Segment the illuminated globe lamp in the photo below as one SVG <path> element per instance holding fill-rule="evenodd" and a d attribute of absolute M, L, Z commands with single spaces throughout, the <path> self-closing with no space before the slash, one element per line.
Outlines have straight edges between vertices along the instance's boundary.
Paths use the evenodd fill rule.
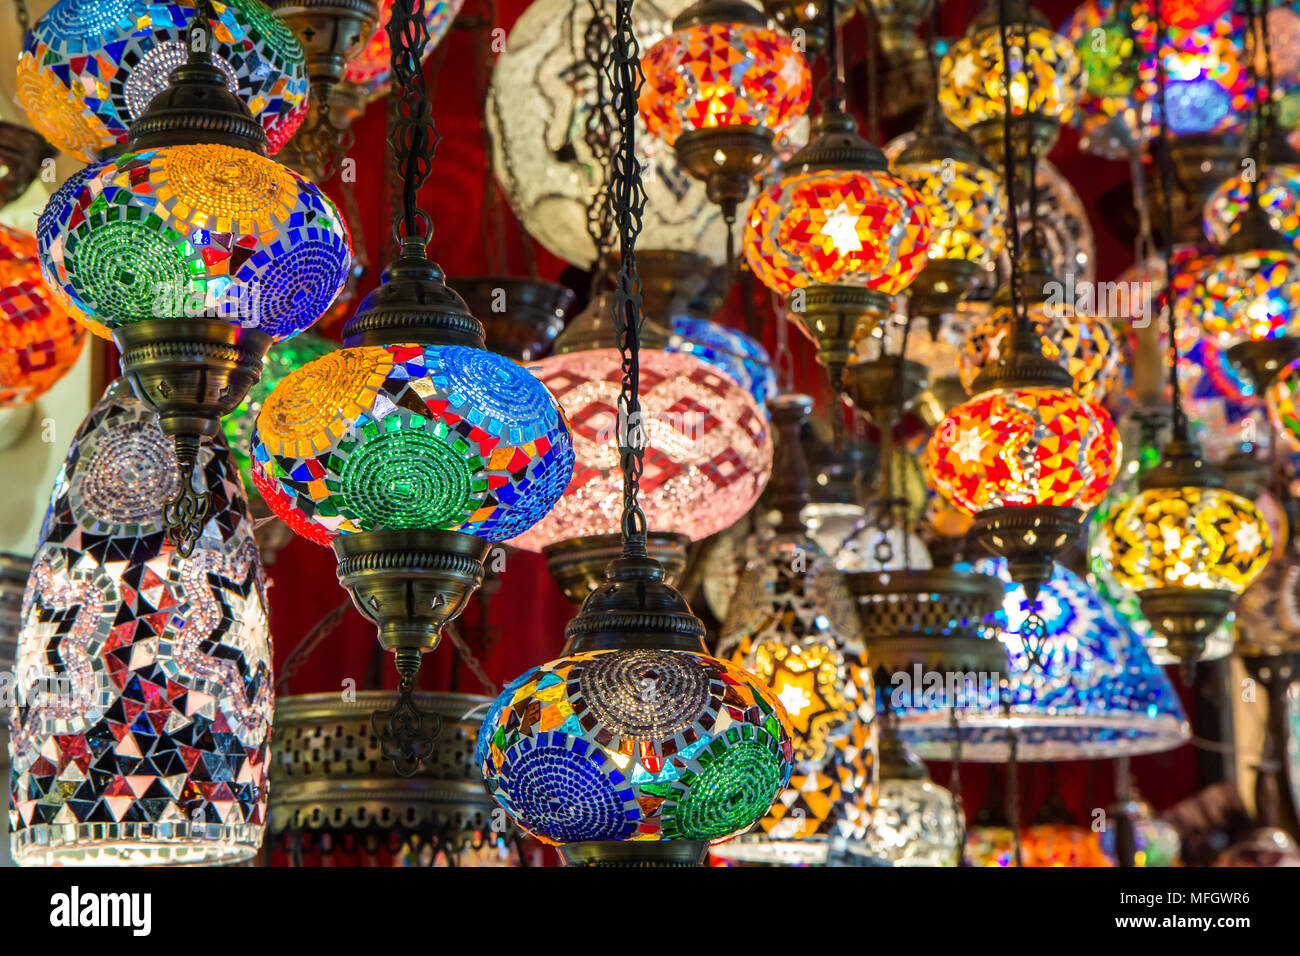
<path fill-rule="evenodd" d="M 811 141 L 785 164 L 781 180 L 764 191 L 751 206 L 744 238 L 744 253 L 752 272 L 765 286 L 785 297 L 787 311 L 817 346 L 817 360 L 826 367 L 836 394 L 844 387 L 844 367 L 854 359 L 857 343 L 891 315 L 893 297 L 904 290 L 925 266 L 932 233 L 930 214 L 916 190 L 891 172 L 883 152 L 859 137 L 855 121 L 833 101 L 814 121 Z"/>
<path fill-rule="evenodd" d="M 1126 865 L 1120 861 L 1118 847 L 1120 826 L 1116 821 L 1122 817 L 1127 819 L 1132 829 L 1133 847 L 1133 865 L 1137 867 L 1169 867 L 1178 865 L 1181 848 L 1181 837 L 1173 825 L 1158 817 L 1147 801 L 1136 795 L 1131 799 L 1114 804 L 1107 811 L 1108 823 L 1100 835 L 1101 850 L 1114 866 Z"/>
<path fill-rule="evenodd" d="M 188 28 L 195 11 L 195 2 L 147 2 L 143 0 L 110 0 L 94 3 L 83 0 L 58 0 L 29 30 L 19 59 L 15 96 L 34 126 L 58 149 L 86 163 L 120 152 L 126 146 L 131 126 L 167 84 L 171 71 L 186 62 Z M 275 153 L 292 136 L 304 118 L 308 88 L 303 48 L 292 32 L 273 18 L 262 0 L 228 0 L 217 14 L 210 5 L 206 14 L 212 43 L 206 48 L 230 93 L 243 101 L 264 130 L 268 152 Z"/>
<path fill-rule="evenodd" d="M 852 598 L 834 564 L 810 536 L 802 515 L 810 500 L 808 467 L 799 440 L 800 426 L 813 408 L 810 397 L 784 394 L 771 402 L 773 421 L 778 434 L 775 477 L 768 494 L 776 516 L 774 533 L 746 565 L 720 631 L 718 655 L 757 677 L 785 707 L 794 731 L 794 766 L 790 783 L 755 830 L 712 851 L 716 859 L 782 865 L 826 865 L 832 844 L 861 842 L 874 805 L 876 778 L 875 692 L 863 652 Z"/>
<path fill-rule="evenodd" d="M 672 335 L 666 347 L 667 351 L 688 354 L 725 373 L 750 394 L 758 406 L 768 412 L 767 400 L 776 396 L 778 388 L 776 371 L 767 352 L 759 342 L 742 332 L 708 319 L 692 315 L 675 315 L 671 321 Z"/>
<path fill-rule="evenodd" d="M 44 394 L 76 364 L 84 345 L 85 329 L 69 315 L 63 305 L 47 288 L 41 274 L 36 239 L 30 235 L 0 224 L 0 411 L 28 405 Z"/>
<path fill-rule="evenodd" d="M 869 857 L 893 866 L 908 867 L 942 867 L 956 865 L 964 826 L 957 803 L 952 793 L 932 781 L 923 763 L 899 743 L 890 720 L 886 717 L 882 720 L 879 795 L 863 847 Z"/>
<path fill-rule="evenodd" d="M 934 317 L 950 313 L 967 293 L 973 290 L 981 274 L 993 271 L 1005 241 L 1003 199 L 999 176 L 967 135 L 954 128 L 935 103 L 925 116 L 913 139 L 893 156 L 886 146 L 894 173 L 915 188 L 930 213 L 932 236 L 927 253 L 929 261 L 905 291 L 915 314 Z"/>
<path fill-rule="evenodd" d="M 669 333 L 646 317 L 640 328 L 643 420 L 649 437 L 641 483 L 641 503 L 650 526 L 645 545 L 671 581 L 685 566 L 687 545 L 729 527 L 754 507 L 771 473 L 772 441 L 767 416 L 747 391 L 723 372 L 690 353 L 668 351 Z M 551 355 L 528 366 L 558 399 L 572 428 L 575 465 L 568 489 L 547 515 L 509 544 L 545 554 L 551 576 L 575 604 L 603 583 L 604 568 L 621 552 L 620 521 L 624 493 L 615 416 L 622 372 L 611 292 L 603 291 L 558 337 Z"/>
<path fill-rule="evenodd" d="M 1087 283 L 1076 286 L 1072 276 L 1063 282 L 1048 267 L 1043 248 L 1031 240 L 1031 250 L 1022 272 L 1025 304 L 1034 332 L 1038 335 L 1044 357 L 1063 365 L 1071 378 L 1074 390 L 1082 399 L 1100 404 L 1121 373 L 1122 346 L 1108 319 L 1096 317 L 1097 312 L 1107 312 L 1107 303 L 1081 303 L 1076 300 L 1076 287 L 1091 296 L 1095 287 Z M 959 367 L 962 384 L 970 390 L 983 369 L 999 361 L 1002 351 L 1009 346 L 1015 322 L 1009 287 L 1004 284 L 993 297 L 994 311 L 986 320 L 970 328 L 960 358 Z"/>
<path fill-rule="evenodd" d="M 350 237 L 339 211 L 319 189 L 266 157 L 266 136 L 243 102 L 228 91 L 225 78 L 208 52 L 191 50 L 188 60 L 173 71 L 168 85 L 134 121 L 127 152 L 72 177 L 50 199 L 37 226 L 42 268 L 49 287 L 92 332 L 115 340 L 124 373 L 143 400 L 159 413 L 161 426 L 175 441 L 183 474 L 192 471 L 200 445 L 221 432 L 221 417 L 233 411 L 260 375 L 263 359 L 273 341 L 292 336 L 317 320 L 343 287 L 351 261 Z M 184 479 L 167 511 L 175 542 L 184 552 L 205 523 L 206 498 Z"/>
<path fill-rule="evenodd" d="M 1004 124 L 1010 122 L 1011 145 L 1017 166 L 1016 180 L 1023 187 L 1029 180 L 1033 157 L 1045 156 L 1056 141 L 1061 124 L 1069 121 L 1086 79 L 1072 42 L 1052 31 L 1045 17 L 1027 0 L 1013 0 L 1006 4 L 1008 43 L 1019 55 L 1012 65 L 1009 97 L 1006 86 L 999 21 L 999 2 L 990 2 L 943 58 L 938 99 L 952 123 L 969 133 L 998 168 L 1006 168 Z M 1008 99 L 1012 116 L 1005 116 Z"/>
<path fill-rule="evenodd" d="M 174 451 L 154 414 L 121 378 L 113 383 L 79 427 L 52 491 L 21 610 L 11 728 L 10 805 L 14 859 L 24 865 L 126 866 L 237 863 L 259 852 L 266 820 L 274 687 L 264 577 L 236 467 L 220 439 L 201 450 L 195 479 L 212 496 L 213 510 L 190 557 L 168 544 L 161 504 L 174 494 L 179 479 Z"/>
<path fill-rule="evenodd" d="M 807 62 L 786 34 L 769 26 L 766 16 L 744 0 L 701 0 L 674 18 L 671 33 L 644 52 L 641 65 L 646 79 L 640 93 L 639 112 L 649 132 L 674 148 L 680 165 L 690 175 L 706 184 L 709 199 L 721 208 L 725 223 L 734 221 L 739 203 L 749 195 L 750 185 L 776 153 L 776 143 L 807 110 L 811 97 L 811 79 Z"/>
<path fill-rule="evenodd" d="M 934 487 L 954 505 L 974 516 L 972 534 L 989 551 L 1009 560 L 1014 578 L 1025 585 L 1031 602 L 1052 573 L 1054 558 L 1080 536 L 1085 512 L 1103 498 L 1118 474 L 1121 449 L 1115 425 L 1103 407 L 1074 393 L 1070 372 L 1046 357 L 1023 311 L 997 361 L 986 366 L 972 384 L 973 398 L 951 410 L 932 435 L 928 450 L 928 470 Z"/>

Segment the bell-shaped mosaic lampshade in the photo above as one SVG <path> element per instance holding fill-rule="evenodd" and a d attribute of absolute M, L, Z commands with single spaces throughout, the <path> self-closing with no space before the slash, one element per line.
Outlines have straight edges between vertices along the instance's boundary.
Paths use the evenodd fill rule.
<path fill-rule="evenodd" d="M 118 865 L 233 863 L 255 855 L 262 841 L 267 798 L 267 755 L 273 706 L 272 661 L 261 567 L 237 467 L 223 445 L 201 451 L 194 478 L 211 496 L 213 509 L 192 555 L 183 559 L 166 539 L 162 510 L 179 480 L 172 443 L 162 432 L 156 418 L 119 379 L 80 426 L 55 485 L 23 603 L 17 663 L 16 705 L 11 711 L 10 816 L 14 859 L 23 864 Z"/>

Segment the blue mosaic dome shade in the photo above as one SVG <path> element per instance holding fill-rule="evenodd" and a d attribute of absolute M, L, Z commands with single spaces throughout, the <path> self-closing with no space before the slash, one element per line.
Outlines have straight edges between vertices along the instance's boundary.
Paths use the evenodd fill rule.
<path fill-rule="evenodd" d="M 746 334 L 710 320 L 688 315 L 678 315 L 671 319 L 672 334 L 666 351 L 689 354 L 729 376 L 752 396 L 760 408 L 766 410 L 766 401 L 778 392 L 777 376 L 768 354 L 761 344 Z"/>
<path fill-rule="evenodd" d="M 532 669 L 505 687 L 491 707 L 478 735 L 477 758 L 490 794 L 524 829 L 547 844 L 563 844 L 596 841 L 721 841 L 747 829 L 766 813 L 790 779 L 793 748 L 789 716 L 767 686 L 732 664 L 697 653 L 672 650 L 621 649 L 575 653 Z"/>
<path fill-rule="evenodd" d="M 998 689 L 998 675 L 968 675 L 972 681 L 968 692 L 901 685 L 881 690 L 892 695 L 888 703 L 899 719 L 898 737 L 924 759 L 952 759 L 954 738 L 949 720 L 955 705 L 961 734 L 963 760 L 1001 762 L 1009 758 L 1007 702 L 1018 733 L 1018 758 L 1025 761 L 1095 759 L 1165 751 L 1182 745 L 1190 735 L 1183 709 L 1166 674 L 1151 660 L 1140 639 L 1122 616 L 1079 576 L 1059 565 L 1041 591 L 1039 614 L 1046 624 L 1047 640 L 1036 665 L 1031 662 L 1018 632 L 1027 618 L 1024 589 L 1011 582 L 1005 560 L 990 558 L 956 568 L 994 575 L 1004 583 L 1004 605 L 985 622 L 1007 651 L 1007 690 Z"/>

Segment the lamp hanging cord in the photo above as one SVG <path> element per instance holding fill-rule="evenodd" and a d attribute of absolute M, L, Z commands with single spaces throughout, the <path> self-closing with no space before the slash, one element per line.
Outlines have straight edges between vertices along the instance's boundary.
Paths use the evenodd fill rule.
<path fill-rule="evenodd" d="M 840 59 L 839 40 L 837 26 L 837 0 L 826 0 L 826 49 L 827 63 L 826 94 L 822 109 L 827 112 L 842 112 L 844 108 L 844 89 L 839 75 Z"/>
<path fill-rule="evenodd" d="M 1165 264 L 1165 302 L 1169 343 L 1170 381 L 1172 392 L 1172 435 L 1175 440 L 1186 440 L 1188 436 L 1188 421 L 1183 407 L 1179 377 L 1177 334 L 1175 308 L 1177 266 L 1174 257 L 1174 217 L 1171 199 L 1173 176 L 1172 160 L 1170 152 L 1173 141 L 1168 121 L 1167 98 L 1168 80 L 1164 54 L 1168 41 L 1168 28 L 1158 3 L 1154 11 L 1157 32 L 1157 86 L 1159 113 L 1160 157 L 1164 254 Z"/>
<path fill-rule="evenodd" d="M 611 55 L 607 60 L 608 79 L 620 133 L 610 172 L 610 192 L 620 249 L 620 262 L 615 291 L 614 320 L 619 339 L 623 374 L 619 406 L 620 463 L 624 479 L 622 527 L 625 556 L 645 556 L 646 518 L 638 502 L 639 480 L 643 470 L 646 439 L 639 398 L 639 338 L 642 315 L 641 289 L 635 258 L 635 244 L 641 229 L 646 196 L 635 149 L 637 102 L 644 79 L 632 17 L 632 0 L 617 0 Z"/>
<path fill-rule="evenodd" d="M 590 14 L 583 36 L 584 54 L 592 73 L 595 86 L 593 99 L 584 121 L 583 138 L 591 155 L 593 169 L 609 172 L 594 193 L 586 212 L 586 225 L 595 253 L 592 267 L 591 294 L 593 298 L 602 290 L 608 267 L 608 257 L 615 238 L 615 222 L 612 174 L 614 143 L 617 132 L 612 100 L 613 77 L 608 64 L 612 55 L 613 37 L 602 0 L 589 0 Z"/>
<path fill-rule="evenodd" d="M 393 98 L 395 102 L 390 142 L 402 179 L 401 208 L 394 213 L 394 234 L 399 243 L 418 242 L 423 250 L 431 240 L 432 226 L 430 217 L 418 208 L 417 199 L 419 190 L 430 174 L 433 155 L 440 139 L 433 121 L 422 66 L 423 55 L 430 39 L 424 13 L 424 0 L 404 0 L 394 4 L 387 28 L 390 43 Z"/>
<path fill-rule="evenodd" d="M 1009 277 L 1012 314 L 1015 318 L 1014 335 L 1018 337 L 1033 335 L 1027 326 L 1027 315 L 1021 307 L 1021 243 L 1016 206 L 1016 158 L 1011 127 L 1013 113 L 1012 94 L 1013 79 L 1010 61 L 1009 20 L 1007 0 L 998 0 L 998 17 L 1000 41 L 1003 65 L 1004 99 L 1003 136 L 1004 162 L 1007 196 L 1007 231 L 1011 257 Z"/>

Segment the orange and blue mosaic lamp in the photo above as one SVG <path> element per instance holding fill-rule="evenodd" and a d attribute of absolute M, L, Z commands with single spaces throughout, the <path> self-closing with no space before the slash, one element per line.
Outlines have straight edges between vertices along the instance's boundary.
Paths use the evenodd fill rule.
<path fill-rule="evenodd" d="M 263 403 L 251 451 L 254 485 L 278 517 L 309 539 L 323 544 L 340 535 L 373 530 L 428 529 L 457 531 L 495 542 L 523 533 L 551 509 L 569 484 L 574 458 L 568 423 L 557 401 L 534 376 L 513 361 L 477 347 L 398 344 L 344 348 L 318 358 L 286 377 Z"/>
<path fill-rule="evenodd" d="M 34 126 L 57 148 L 86 163 L 126 144 L 131 124 L 167 84 L 169 73 L 186 60 L 187 29 L 194 14 L 194 3 L 147 0 L 58 0 L 28 33 L 18 64 L 16 97 Z M 270 152 L 275 153 L 294 134 L 306 114 L 308 85 L 302 45 L 291 30 L 278 20 L 261 0 L 230 0 L 213 4 L 211 52 L 231 91 L 245 102 L 266 133 Z"/>
<path fill-rule="evenodd" d="M 527 832 L 549 844 L 637 841 L 718 842 L 742 832 L 763 816 L 789 780 L 792 755 L 791 731 L 785 709 L 764 684 L 735 666 L 702 654 L 679 650 L 621 649 L 570 654 L 531 670 L 507 685 L 490 709 L 479 735 L 477 756 L 490 793 Z"/>
<path fill-rule="evenodd" d="M 26 405 L 40 397 L 72 368 L 84 347 L 84 328 L 70 316 L 46 286 L 40 272 L 36 239 L 31 235 L 0 225 L 0 409 Z"/>
<path fill-rule="evenodd" d="M 310 326 L 325 312 L 345 285 L 352 259 L 350 236 L 342 214 L 319 188 L 283 166 L 251 150 L 215 143 L 195 143 L 130 151 L 101 164 L 93 164 L 67 180 L 47 203 L 38 224 L 41 265 L 49 287 L 93 333 L 108 338 L 118 328 L 146 320 L 189 317 L 217 319 L 282 340 Z"/>

